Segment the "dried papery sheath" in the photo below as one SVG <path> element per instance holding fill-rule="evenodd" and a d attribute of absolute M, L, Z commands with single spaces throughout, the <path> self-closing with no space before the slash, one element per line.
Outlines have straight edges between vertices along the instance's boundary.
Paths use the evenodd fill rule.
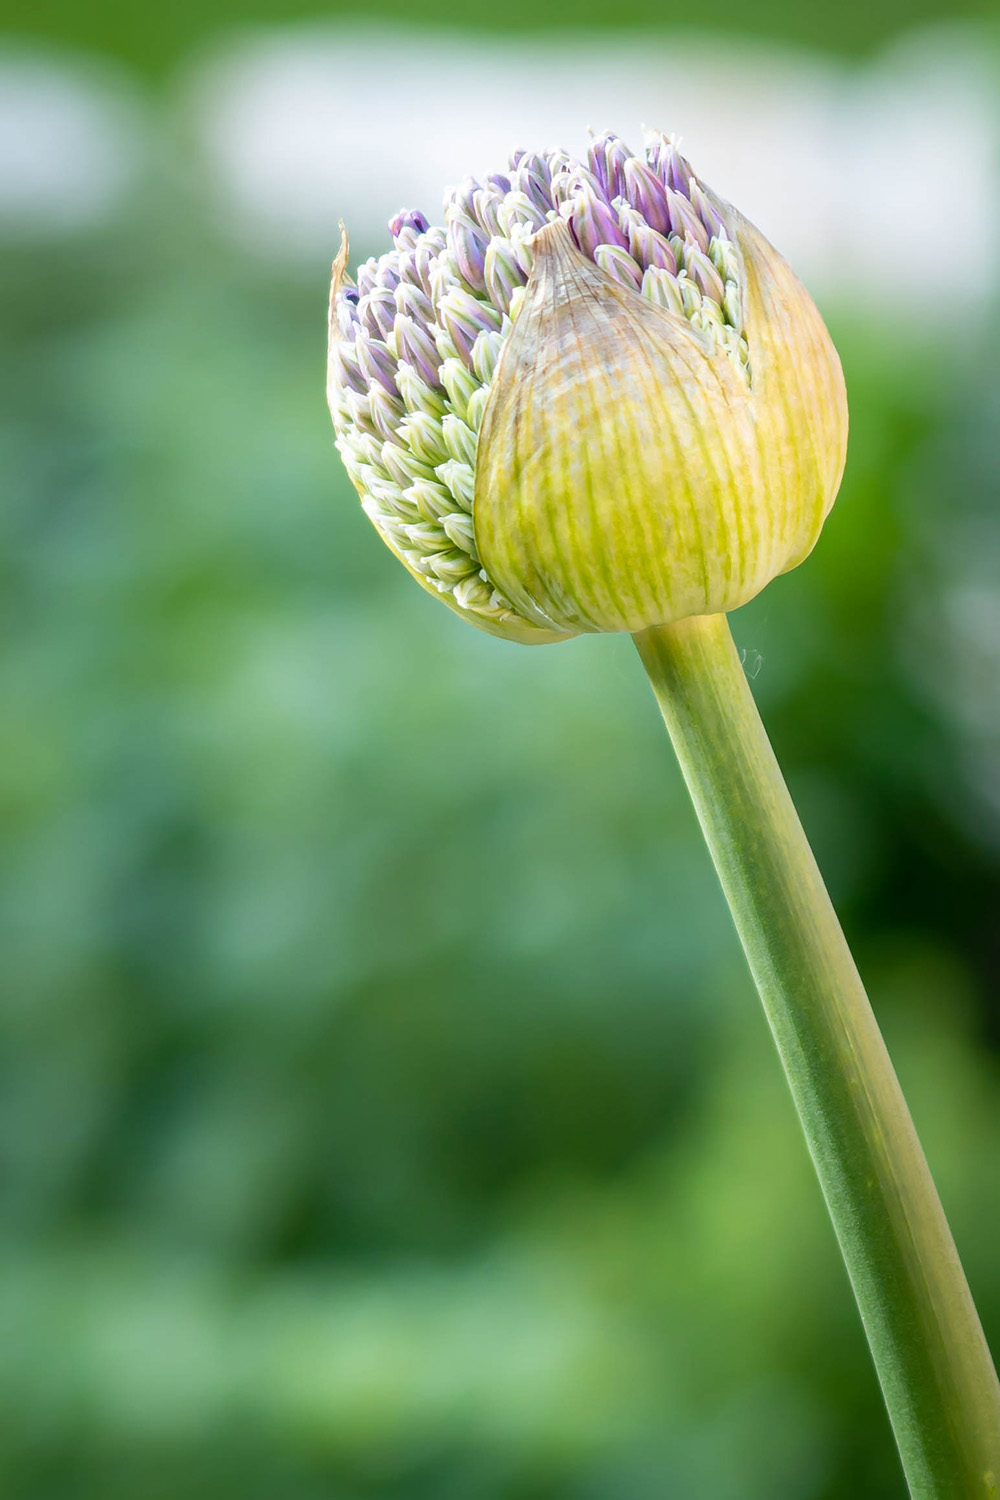
<path fill-rule="evenodd" d="M 641 156 L 609 131 L 593 139 L 584 162 L 557 151 L 512 154 L 508 172 L 466 181 L 445 196 L 443 226 L 435 227 L 420 212 L 402 211 L 389 224 L 393 247 L 348 278 L 346 237 L 335 265 L 331 302 L 328 392 L 340 451 L 368 514 L 384 539 L 421 583 L 481 629 L 526 643 L 559 640 L 584 631 L 631 630 L 736 607 L 809 552 L 837 491 L 846 443 L 846 406 L 839 363 L 813 304 L 785 264 L 751 225 L 698 181 L 671 139 L 652 133 Z"/>

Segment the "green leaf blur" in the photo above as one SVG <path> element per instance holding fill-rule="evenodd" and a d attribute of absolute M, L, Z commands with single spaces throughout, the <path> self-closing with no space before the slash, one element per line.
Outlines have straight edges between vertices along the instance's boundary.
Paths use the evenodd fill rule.
<path fill-rule="evenodd" d="M 0 1021 L 0 1485 L 19 1500 L 678 1500 L 885 1500 L 904 1491 L 859 1325 L 764 1023 L 656 712 L 628 639 L 594 637 L 531 652 L 470 632 L 412 585 L 369 528 L 338 462 L 323 401 L 324 267 L 286 271 L 222 242 L 186 185 L 164 179 L 112 226 L 68 240 L 5 245 L 0 260 L 6 370 L 0 422 L 3 752 L 0 762 L 3 1000 Z M 765 716 L 893 1050 L 994 1349 L 1000 1339 L 1000 1008 L 998 800 L 1000 375 L 993 319 L 935 358 L 916 358 L 844 306 L 826 308 L 852 394 L 852 444 L 846 484 L 816 554 L 733 620 Z M 97 7 L 87 41 L 106 42 L 115 12 Z"/>

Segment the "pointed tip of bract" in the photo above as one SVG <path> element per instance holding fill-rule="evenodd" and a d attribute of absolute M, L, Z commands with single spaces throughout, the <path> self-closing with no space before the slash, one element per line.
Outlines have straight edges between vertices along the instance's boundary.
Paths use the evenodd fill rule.
<path fill-rule="evenodd" d="M 332 266 L 333 290 L 337 291 L 344 280 L 351 281 L 346 271 L 349 255 L 349 238 L 344 220 L 339 220 L 338 225 L 340 233 L 340 245 Z"/>
<path fill-rule="evenodd" d="M 329 325 L 332 338 L 335 321 L 336 298 L 345 280 L 349 282 L 351 278 L 347 275 L 347 267 L 349 255 L 349 237 L 344 222 L 340 219 L 339 224 L 341 239 L 339 250 L 333 261 L 332 266 L 329 306 Z"/>
<path fill-rule="evenodd" d="M 548 221 L 536 230 L 525 242 L 531 248 L 533 260 L 558 258 L 562 255 L 579 253 L 566 217 L 561 215 Z"/>

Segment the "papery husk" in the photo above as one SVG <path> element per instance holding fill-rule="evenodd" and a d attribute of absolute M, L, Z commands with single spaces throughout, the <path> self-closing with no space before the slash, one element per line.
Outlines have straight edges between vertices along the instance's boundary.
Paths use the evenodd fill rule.
<path fill-rule="evenodd" d="M 534 266 L 519 314 L 499 362 L 480 432 L 473 513 L 477 548 L 490 579 L 525 617 L 547 631 L 635 631 L 687 617 L 732 611 L 809 554 L 836 495 L 846 455 L 847 405 L 841 365 L 818 310 L 782 258 L 742 215 L 715 200 L 744 261 L 744 331 L 749 346 L 750 374 L 696 327 L 620 284 L 578 251 L 565 224 L 553 221 L 534 237 Z"/>

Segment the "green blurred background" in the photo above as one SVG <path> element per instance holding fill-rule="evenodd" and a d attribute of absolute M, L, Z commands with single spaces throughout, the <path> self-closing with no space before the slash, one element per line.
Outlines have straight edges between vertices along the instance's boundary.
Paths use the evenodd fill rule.
<path fill-rule="evenodd" d="M 666 85 L 657 124 L 683 131 L 697 168 L 700 131 L 718 174 L 814 284 L 845 360 L 854 427 L 845 488 L 816 555 L 733 619 L 759 699 L 898 1063 L 994 1348 L 1000 1346 L 1000 366 L 997 350 L 998 34 L 985 4 L 902 3 L 716 5 L 708 17 L 641 0 L 548 13 L 516 0 L 503 17 L 407 2 L 352 16 L 345 65 L 330 8 L 245 0 L 151 6 L 42 0 L 0 36 L 0 306 L 2 310 L 2 1005 L 0 1053 L 0 1490 L 31 1500 L 900 1500 L 904 1492 L 860 1329 L 772 1047 L 648 689 L 626 638 L 583 639 L 537 652 L 479 637 L 413 586 L 370 531 L 339 466 L 322 399 L 326 278 L 338 214 L 360 220 L 359 253 L 379 249 L 374 127 L 398 133 L 400 181 L 425 169 L 423 113 L 397 85 L 408 69 L 435 102 L 438 156 L 459 159 L 500 67 L 544 80 L 555 48 L 590 48 L 588 69 L 554 70 L 552 116 L 640 133 L 623 108 L 635 59 L 683 80 L 695 125 Z"/>

